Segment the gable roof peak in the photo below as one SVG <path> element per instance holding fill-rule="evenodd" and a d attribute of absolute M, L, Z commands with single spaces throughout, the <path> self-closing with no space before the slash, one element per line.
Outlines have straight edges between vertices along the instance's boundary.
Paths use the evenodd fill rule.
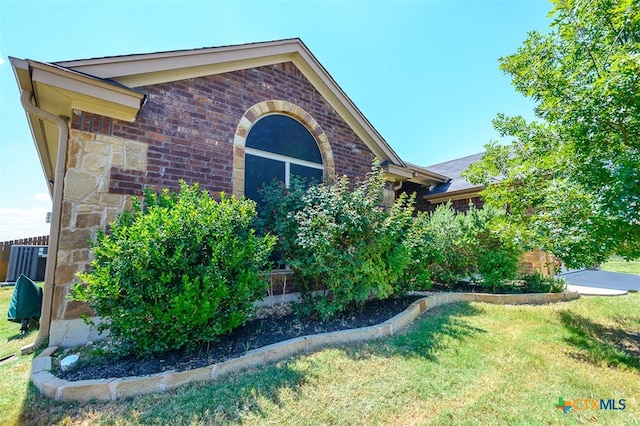
<path fill-rule="evenodd" d="M 146 86 L 213 75 L 290 62 L 301 72 L 381 161 L 387 160 L 404 168 L 405 164 L 393 150 L 310 51 L 299 37 L 278 40 L 214 47 L 105 57 L 56 62 L 55 66 L 102 80 L 112 81 L 130 88 L 142 88 Z"/>

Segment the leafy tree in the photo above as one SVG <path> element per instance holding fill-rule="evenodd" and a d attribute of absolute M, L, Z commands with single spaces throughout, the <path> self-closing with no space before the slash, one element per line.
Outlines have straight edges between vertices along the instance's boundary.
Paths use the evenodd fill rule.
<path fill-rule="evenodd" d="M 467 178 L 486 187 L 483 195 L 488 205 L 510 207 L 509 230 L 526 247 L 538 246 L 553 253 L 569 266 L 587 266 L 603 261 L 614 252 L 631 259 L 640 257 L 640 6 L 636 0 L 553 0 L 551 31 L 547 34 L 532 32 L 515 54 L 500 59 L 500 69 L 511 75 L 515 90 L 537 102 L 536 114 L 542 121 L 528 123 L 521 117 L 510 117 L 500 114 L 493 122 L 500 135 L 516 138 L 510 147 L 500 146 L 493 142 L 488 145 L 485 157 L 468 170 Z"/>

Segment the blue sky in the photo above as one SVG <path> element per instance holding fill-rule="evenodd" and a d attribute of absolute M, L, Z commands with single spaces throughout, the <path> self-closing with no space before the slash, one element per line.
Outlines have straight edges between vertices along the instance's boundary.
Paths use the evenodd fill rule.
<path fill-rule="evenodd" d="M 551 4 L 545 0 L 518 0 L 348 1 L 161 1 L 0 1 L 0 241 L 48 234 L 48 225 L 43 222 L 51 203 L 27 122 L 19 101 L 19 93 L 7 56 L 46 62 L 225 45 L 299 37 L 385 139 L 404 160 L 425 166 L 480 152 L 490 139 L 499 139 L 490 122 L 498 112 L 533 118 L 533 103 L 514 92 L 508 77 L 498 69 L 498 58 L 515 52 L 530 30 L 547 31 Z"/>

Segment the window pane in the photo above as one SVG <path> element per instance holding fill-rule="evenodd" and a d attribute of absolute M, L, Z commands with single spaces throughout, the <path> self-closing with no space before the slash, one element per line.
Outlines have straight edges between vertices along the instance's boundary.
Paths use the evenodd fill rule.
<path fill-rule="evenodd" d="M 280 161 L 256 156 L 249 154 L 245 154 L 245 196 L 259 203 L 260 199 L 259 191 L 265 183 L 268 183 L 274 179 L 283 182 L 285 179 L 285 163 Z"/>
<path fill-rule="evenodd" d="M 268 115 L 257 121 L 253 126 L 250 131 L 246 141 L 246 146 L 257 149 L 287 156 L 320 164 L 322 164 L 322 159 L 320 151 L 316 142 L 313 136 L 301 123 L 285 115 Z"/>
<path fill-rule="evenodd" d="M 291 163 L 290 166 L 290 173 L 292 176 L 294 175 L 305 179 L 307 183 L 314 181 L 318 183 L 322 182 L 323 178 L 323 170 L 312 168 Z"/>

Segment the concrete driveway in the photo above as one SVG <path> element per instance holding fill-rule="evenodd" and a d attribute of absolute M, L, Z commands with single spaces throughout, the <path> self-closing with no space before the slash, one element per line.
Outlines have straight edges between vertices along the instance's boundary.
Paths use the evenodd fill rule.
<path fill-rule="evenodd" d="M 610 295 L 610 296 L 627 294 L 628 291 L 640 291 L 640 276 L 620 273 L 596 270 L 581 270 L 583 271 L 570 272 L 558 275 L 566 280 L 569 291 L 576 291 L 582 295 Z"/>

